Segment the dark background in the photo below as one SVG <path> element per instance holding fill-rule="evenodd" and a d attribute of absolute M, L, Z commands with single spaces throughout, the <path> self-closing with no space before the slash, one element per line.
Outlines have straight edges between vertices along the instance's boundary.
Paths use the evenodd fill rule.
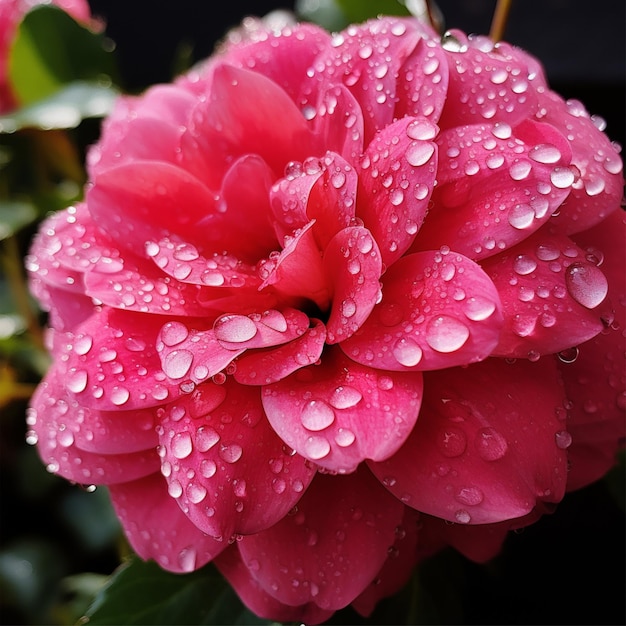
<path fill-rule="evenodd" d="M 611 483 L 603 481 L 567 496 L 552 515 L 546 516 L 536 524 L 508 537 L 502 554 L 488 565 L 477 565 L 453 555 L 426 571 L 425 592 L 448 603 L 439 623 L 498 624 L 625 624 L 625 537 L 623 473 L 618 470 Z M 624 145 L 625 63 L 625 8 L 622 0 L 515 0 L 505 39 L 537 55 L 544 63 L 551 86 L 565 97 L 581 99 L 591 113 L 607 119 L 607 135 Z M 153 0 L 89 0 L 93 12 L 104 20 L 106 33 L 115 44 L 123 88 L 129 92 L 139 92 L 153 83 L 170 81 L 184 62 L 198 61 L 208 55 L 227 29 L 238 24 L 245 15 L 262 15 L 274 9 L 293 9 L 294 3 L 261 1 L 251 2 L 195 0 L 160 2 Z M 45 532 L 55 538 L 67 533 L 67 552 L 81 552 L 62 573 L 91 571 L 109 574 L 117 564 L 117 554 L 107 548 L 106 538 L 116 529 L 102 528 L 103 520 L 93 519 L 91 529 L 82 525 L 83 541 L 93 543 L 97 528 L 103 538 L 101 545 L 72 544 L 72 535 L 66 532 L 69 522 L 59 523 L 67 497 L 82 503 L 86 494 L 59 479 L 48 477 L 54 483 L 44 510 L 27 504 L 41 500 L 23 498 L 24 487 L 5 472 L 3 479 L 3 500 L 5 504 L 20 493 L 23 511 L 2 510 L 4 540 L 23 533 Z M 478 33 L 488 33 L 495 0 L 438 0 L 447 27 Z M 3 624 L 30 623 L 7 607 L 0 616 Z M 22 421 L 9 438 L 18 444 L 23 441 Z M 74 507 L 65 518 L 76 519 Z"/>

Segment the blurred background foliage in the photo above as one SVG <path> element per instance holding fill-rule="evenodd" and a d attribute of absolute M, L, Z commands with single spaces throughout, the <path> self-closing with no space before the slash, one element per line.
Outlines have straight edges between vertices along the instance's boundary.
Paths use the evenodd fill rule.
<path fill-rule="evenodd" d="M 41 218 L 82 198 L 86 149 L 98 139 L 100 123 L 118 93 L 138 93 L 153 83 L 166 81 L 209 54 L 227 30 L 245 17 L 283 8 L 334 30 L 379 13 L 403 13 L 407 9 L 395 0 L 300 0 L 296 2 L 234 1 L 217 6 L 202 0 L 178 0 L 173 4 L 147 1 L 89 0 L 96 22 L 87 29 L 53 6 L 37 7 L 24 18 L 12 50 L 9 69 L 21 106 L 0 119 L 0 624 L 77 624 L 87 612 L 92 624 L 268 624 L 249 613 L 211 566 L 188 576 L 176 576 L 133 558 L 111 508 L 105 488 L 81 489 L 47 473 L 34 448 L 25 442 L 25 413 L 28 399 L 49 364 L 42 337 L 46 319 L 28 293 L 22 264 Z M 487 565 L 477 565 L 452 552 L 444 552 L 424 565 L 401 594 L 382 603 L 371 618 L 363 620 L 349 609 L 338 613 L 332 623 L 479 624 L 624 624 L 624 460 L 605 480 L 567 496 L 555 512 L 533 526 L 509 537 L 501 555 Z M 552 87 L 566 97 L 580 98 L 591 112 L 607 119 L 609 137 L 624 143 L 624 5 L 612 0 L 526 0 L 514 3 L 505 39 L 536 54 L 544 63 Z M 496 0 L 439 0 L 442 25 L 486 34 Z"/>

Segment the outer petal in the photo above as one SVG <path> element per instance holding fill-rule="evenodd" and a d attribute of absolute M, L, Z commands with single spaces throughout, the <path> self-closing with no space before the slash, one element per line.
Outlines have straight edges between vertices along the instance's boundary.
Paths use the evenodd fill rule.
<path fill-rule="evenodd" d="M 565 236 L 551 235 L 542 229 L 534 235 L 506 252 L 486 260 L 482 266 L 497 287 L 502 303 L 505 322 L 499 342 L 493 353 L 497 356 L 531 358 L 568 349 L 598 334 L 603 328 L 602 319 L 610 318 L 611 306 L 605 299 L 609 285 L 602 271 L 586 259 L 586 253 Z"/>
<path fill-rule="evenodd" d="M 609 288 L 608 297 L 613 304 L 614 311 L 605 330 L 573 352 L 562 355 L 559 368 L 563 377 L 568 398 L 568 429 L 572 437 L 572 444 L 569 449 L 570 471 L 568 475 L 568 490 L 578 489 L 600 478 L 614 465 L 617 451 L 624 447 L 626 424 L 625 416 L 626 402 L 626 369 L 624 365 L 626 350 L 626 275 L 624 271 L 624 253 L 626 238 L 625 218 L 623 212 L 614 212 L 608 219 L 591 229 L 576 236 L 576 241 L 585 249 L 589 259 L 601 263 L 601 268 L 608 278 Z"/>
<path fill-rule="evenodd" d="M 198 528 L 214 537 L 227 539 L 235 533 L 245 534 L 258 532 L 276 523 L 296 504 L 315 473 L 301 456 L 295 455 L 274 432 L 265 418 L 258 388 L 242 386 L 229 379 L 222 385 L 207 384 L 197 388 L 195 392 L 168 407 L 160 431 L 162 450 L 162 473 L 167 478 L 169 493 Z"/>
<path fill-rule="evenodd" d="M 141 409 L 156 406 L 176 398 L 179 394 L 178 384 L 169 382 L 162 371 L 155 346 L 158 331 L 161 325 L 160 318 L 105 308 L 96 312 L 79 327 L 71 342 L 71 349 L 68 354 L 65 385 L 81 405 L 102 410 L 118 410 Z"/>
<path fill-rule="evenodd" d="M 499 298 L 496 288 L 480 267 L 465 257 L 445 249 L 440 252 L 420 252 L 402 258 L 391 267 L 383 277 L 383 298 L 357 333 L 342 343 L 341 347 L 350 358 L 371 367 L 400 371 L 438 369 L 474 362 L 486 358 L 497 344 L 502 321 Z"/>
<path fill-rule="evenodd" d="M 449 70 L 449 83 L 446 103 L 441 120 L 442 127 L 481 122 L 485 120 L 503 120 L 513 125 L 533 115 L 537 107 L 537 91 L 545 86 L 542 73 L 536 71 L 538 64 L 530 55 L 508 44 L 502 42 L 495 44 L 486 37 L 469 37 L 454 28 L 442 37 L 442 46 L 448 58 Z"/>
<path fill-rule="evenodd" d="M 422 378 L 420 373 L 390 373 L 372 369 L 352 362 L 338 350 L 326 350 L 321 365 L 304 368 L 279 382 L 263 389 L 263 404 L 270 423 L 283 440 L 305 457 L 330 470 L 343 473 L 354 471 L 358 464 L 365 459 L 383 460 L 393 454 L 402 444 L 415 424 L 419 410 L 422 392 Z"/>
<path fill-rule="evenodd" d="M 418 558 L 417 546 L 418 540 L 418 526 L 420 514 L 406 506 L 402 523 L 395 530 L 395 541 L 388 551 L 388 557 L 378 575 L 363 592 L 363 593 L 352 602 L 352 606 L 362 615 L 367 617 L 371 615 L 378 601 L 399 591 L 406 583 L 410 577 Z"/>
<path fill-rule="evenodd" d="M 458 127 L 442 132 L 437 141 L 439 147 L 440 161 L 437 173 L 437 186 L 433 196 L 434 205 L 416 239 L 414 249 L 430 249 L 445 245 L 474 259 L 481 259 L 497 253 L 523 240 L 548 220 L 566 198 L 575 180 L 576 170 L 570 168 L 571 150 L 565 137 L 551 125 L 525 121 L 512 129 L 507 123 L 481 124 Z"/>
<path fill-rule="evenodd" d="M 225 541 L 219 542 L 203 533 L 191 523 L 176 504 L 174 500 L 168 496 L 166 483 L 160 474 L 153 474 L 145 478 L 109 487 L 113 507 L 122 524 L 126 535 L 133 549 L 144 560 L 154 559 L 164 569 L 179 573 L 190 572 L 201 567 L 223 551 L 229 544 Z"/>
<path fill-rule="evenodd" d="M 383 266 L 379 249 L 370 232 L 365 228 L 359 226 L 347 228 L 341 231 L 331 240 L 324 253 L 323 264 L 328 284 L 332 286 L 333 300 L 327 325 L 327 343 L 338 343 L 353 335 L 369 316 L 380 294 L 380 278 Z"/>
<path fill-rule="evenodd" d="M 296 622 L 314 625 L 324 622 L 335 612 L 322 609 L 312 602 L 296 606 L 289 606 L 281 603 L 263 589 L 243 562 L 237 546 L 233 545 L 219 555 L 215 562 L 216 566 L 234 588 L 245 605 L 258 616 L 262 618 L 276 620 L 280 622 Z"/>
<path fill-rule="evenodd" d="M 110 484 L 139 478 L 158 470 L 158 459 L 153 449 L 145 449 L 142 445 L 138 452 L 119 454 L 97 453 L 79 449 L 76 442 L 77 431 L 89 429 L 89 424 L 83 424 L 87 413 L 64 388 L 63 373 L 54 366 L 48 373 L 34 393 L 27 416 L 27 422 L 31 430 L 28 436 L 37 443 L 39 453 L 48 470 L 74 482 L 86 484 Z"/>
<path fill-rule="evenodd" d="M 622 160 L 615 146 L 602 131 L 605 124 L 602 119 L 591 117 L 581 103 L 573 100 L 564 102 L 562 98 L 553 92 L 546 92 L 541 101 L 543 105 L 540 112 L 546 115 L 542 119 L 550 123 L 567 135 L 573 150 L 572 163 L 578 169 L 580 177 L 554 221 L 559 227 L 569 234 L 583 231 L 598 223 L 611 213 L 619 208 L 624 192 L 624 177 Z"/>
<path fill-rule="evenodd" d="M 388 125 L 374 137 L 360 163 L 358 215 L 373 234 L 380 248 L 384 263 L 389 265 L 399 258 L 410 246 L 423 222 L 434 185 L 437 168 L 437 147 L 432 141 L 437 133 L 437 127 L 427 120 L 407 117 Z"/>
<path fill-rule="evenodd" d="M 265 591 L 284 604 L 297 605 L 313 602 L 324 610 L 337 610 L 347 605 L 363 591 L 381 568 L 395 539 L 395 528 L 401 523 L 404 507 L 377 484 L 367 469 L 362 467 L 355 473 L 348 476 L 331 476 L 318 475 L 292 513 L 268 530 L 243 538 L 238 544 L 244 563 Z M 334 584 L 339 579 L 342 584 Z"/>
<path fill-rule="evenodd" d="M 480 524 L 497 522 L 526 515 L 541 501 L 559 502 L 564 494 L 566 475 L 566 451 L 568 436 L 561 418 L 565 399 L 554 364 L 550 358 L 534 363 L 519 361 L 510 365 L 496 358 L 467 368 L 458 368 L 427 375 L 424 402 L 417 425 L 404 445 L 393 457 L 381 463 L 368 462 L 373 472 L 392 493 L 417 510 L 454 522 Z"/>

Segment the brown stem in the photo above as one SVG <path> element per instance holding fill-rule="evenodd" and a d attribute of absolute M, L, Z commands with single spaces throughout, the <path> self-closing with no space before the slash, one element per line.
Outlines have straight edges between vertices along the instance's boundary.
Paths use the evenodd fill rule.
<path fill-rule="evenodd" d="M 497 0 L 492 20 L 489 37 L 495 42 L 499 41 L 503 38 L 512 4 L 512 0 Z"/>

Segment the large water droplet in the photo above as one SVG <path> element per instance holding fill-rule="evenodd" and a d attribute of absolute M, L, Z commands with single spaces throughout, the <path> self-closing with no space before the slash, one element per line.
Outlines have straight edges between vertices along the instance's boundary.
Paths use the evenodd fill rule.
<path fill-rule="evenodd" d="M 440 315 L 430 320 L 427 327 L 426 334 L 426 340 L 430 347 L 441 353 L 451 353 L 461 348 L 466 342 L 470 334 L 468 327 L 463 323 L 451 317 L 444 315 Z"/>
<path fill-rule="evenodd" d="M 505 438 L 497 431 L 489 426 L 478 430 L 474 440 L 474 445 L 481 458 L 486 461 L 494 461 L 503 457 L 506 453 L 508 449 L 508 445 Z"/>
<path fill-rule="evenodd" d="M 437 439 L 437 443 L 440 450 L 446 457 L 453 458 L 461 455 L 465 452 L 467 445 L 467 440 L 464 432 L 458 428 L 453 426 L 451 426 L 441 430 Z"/>
<path fill-rule="evenodd" d="M 196 446 L 199 452 L 206 452 L 216 444 L 220 440 L 220 436 L 215 429 L 209 426 L 202 426 L 197 429 L 195 438 Z"/>
<path fill-rule="evenodd" d="M 176 380 L 184 378 L 187 374 L 191 366 L 194 357 L 192 352 L 184 349 L 175 350 L 168 354 L 164 360 L 163 369 L 166 375 L 170 378 Z"/>
<path fill-rule="evenodd" d="M 331 425 L 335 419 L 335 414 L 331 406 L 321 400 L 311 400 L 304 405 L 301 414 L 301 420 L 304 427 L 311 431 L 319 431 L 324 429 Z"/>
<path fill-rule="evenodd" d="M 464 313 L 471 321 L 483 321 L 490 317 L 494 312 L 496 308 L 496 304 L 492 301 L 481 296 L 475 296 L 467 299 L 464 305 Z"/>
<path fill-rule="evenodd" d="M 217 339 L 223 341 L 234 343 L 242 343 L 250 340 L 256 335 L 257 331 L 255 323 L 248 317 L 241 315 L 225 315 L 218 319 L 215 323 L 213 328 Z"/>
<path fill-rule="evenodd" d="M 321 436 L 311 436 L 304 442 L 304 451 L 307 456 L 313 460 L 318 460 L 323 458 L 329 454 L 330 450 L 330 444 L 326 438 Z"/>
<path fill-rule="evenodd" d="M 394 358 L 402 365 L 409 367 L 416 366 L 421 361 L 423 354 L 421 347 L 410 337 L 402 337 L 395 344 L 392 351 Z"/>
<path fill-rule="evenodd" d="M 608 290 L 608 282 L 602 271 L 595 266 L 579 263 L 574 263 L 567 268 L 565 276 L 566 286 L 570 296 L 580 304 L 588 309 L 592 309 L 598 306 L 606 297 Z"/>
<path fill-rule="evenodd" d="M 350 408 L 357 405 L 362 400 L 362 395 L 360 391 L 353 387 L 345 385 L 347 386 L 343 386 L 337 387 L 330 398 L 330 404 L 337 409 L 343 409 Z"/>
<path fill-rule="evenodd" d="M 219 455 L 225 462 L 230 463 L 234 463 L 238 461 L 241 457 L 243 453 L 242 447 L 237 444 L 225 444 L 220 446 L 219 451 Z"/>
<path fill-rule="evenodd" d="M 111 391 L 111 401 L 114 405 L 118 406 L 122 406 L 128 401 L 130 397 L 130 393 L 128 389 L 121 387 L 115 386 Z"/>
<path fill-rule="evenodd" d="M 183 459 L 190 455 L 193 449 L 191 437 L 188 432 L 182 432 L 174 435 L 171 442 L 171 448 L 173 456 L 179 459 Z"/>
<path fill-rule="evenodd" d="M 481 503 L 484 499 L 484 495 L 482 491 L 477 487 L 465 487 L 458 489 L 454 496 L 457 501 L 462 504 L 469 506 L 475 506 Z"/>

